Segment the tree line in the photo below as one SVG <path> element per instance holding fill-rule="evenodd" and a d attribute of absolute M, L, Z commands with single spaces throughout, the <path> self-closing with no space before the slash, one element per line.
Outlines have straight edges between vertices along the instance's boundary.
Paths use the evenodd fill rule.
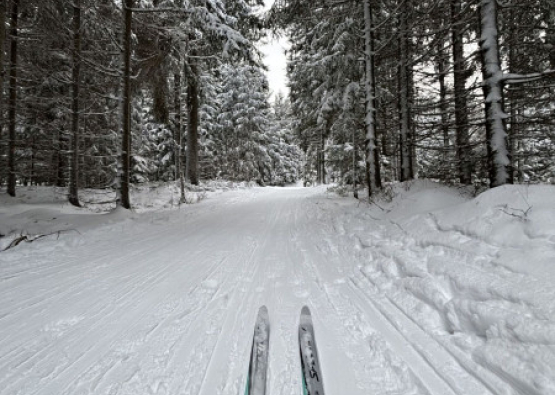
<path fill-rule="evenodd" d="M 295 130 L 307 155 L 306 174 L 317 182 L 336 181 L 352 185 L 368 185 L 370 195 L 380 189 L 384 181 L 405 180 L 424 177 L 460 184 L 493 187 L 515 182 L 554 182 L 555 176 L 555 2 L 548 0 L 435 0 L 414 2 L 406 0 L 314 0 L 309 3 L 299 0 L 278 0 L 272 10 L 271 21 L 277 31 L 286 33 L 291 39 L 288 66 Z"/>
<path fill-rule="evenodd" d="M 116 188 L 118 206 L 131 208 L 130 189 L 133 183 L 153 181 L 180 181 L 182 192 L 185 180 L 197 185 L 200 178 L 225 178 L 233 180 L 255 180 L 261 183 L 281 184 L 297 180 L 301 156 L 290 130 L 290 112 L 286 99 L 278 98 L 272 108 L 268 102 L 269 90 L 256 44 L 265 34 L 261 0 L 0 0 L 0 115 L 0 185 L 5 185 L 9 194 L 15 197 L 17 185 L 50 185 L 67 188 L 69 201 L 79 207 L 79 189 L 85 187 Z"/>

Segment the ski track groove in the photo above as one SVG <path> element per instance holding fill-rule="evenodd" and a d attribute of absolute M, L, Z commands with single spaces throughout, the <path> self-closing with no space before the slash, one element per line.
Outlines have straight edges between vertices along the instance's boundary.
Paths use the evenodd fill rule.
<path fill-rule="evenodd" d="M 178 338 L 172 346 L 172 351 L 171 356 L 168 360 L 166 365 L 168 370 L 176 369 L 172 365 L 175 363 L 176 353 L 183 344 L 192 330 L 193 326 L 201 321 L 201 319 L 206 320 L 206 317 L 210 317 L 209 319 L 213 318 L 214 314 L 210 312 L 210 305 L 217 304 L 221 298 L 227 296 L 227 294 L 222 294 L 223 287 L 220 283 L 217 290 L 203 306 L 199 306 L 195 311 L 201 313 L 195 316 L 191 311 L 189 315 L 192 318 L 185 327 L 181 326 L 181 331 L 182 335 Z M 207 274 L 203 278 L 202 282 L 210 279 L 217 269 L 218 269 L 223 265 L 218 265 L 218 268 Z M 206 308 L 209 314 L 202 314 Z"/>
<path fill-rule="evenodd" d="M 306 259 L 314 276 L 314 282 L 321 290 L 326 299 L 326 304 L 330 306 L 343 323 L 347 323 L 354 318 L 356 311 L 361 311 L 353 306 L 354 301 L 341 295 L 341 292 L 333 293 L 329 290 L 341 287 L 343 292 L 350 293 L 343 286 L 343 280 L 336 283 L 325 281 L 320 273 L 320 268 L 310 259 Z M 342 274 L 343 270 L 336 263 L 350 259 L 346 256 L 341 256 L 338 249 L 331 245 L 329 240 L 323 236 L 322 240 L 326 243 L 325 247 L 320 245 L 318 240 L 313 241 L 313 247 L 317 251 L 312 251 L 305 255 L 314 257 L 320 255 L 319 264 L 322 268 L 322 272 L 330 273 L 336 265 L 338 274 Z M 361 345 L 356 337 L 355 331 L 361 331 L 366 341 L 368 337 L 368 332 L 375 333 L 375 329 L 367 321 L 363 322 L 357 319 L 359 325 L 352 328 L 342 328 L 348 335 L 348 339 L 342 338 L 344 346 L 349 347 L 358 344 L 358 350 L 351 351 L 351 358 L 355 358 L 353 353 L 360 353 L 360 346 L 367 346 L 364 341 Z M 367 383 L 372 392 L 378 391 L 385 394 L 414 393 L 415 388 L 398 388 L 398 383 L 376 380 L 376 382 Z M 336 233 L 345 234 L 344 229 L 340 231 L 332 219 L 329 223 L 322 218 L 326 215 L 319 210 L 317 214 L 318 228 L 325 235 Z M 434 387 L 429 385 L 424 386 L 418 377 L 409 369 L 412 381 L 422 394 L 430 394 L 425 388 Z M 355 362 L 355 373 L 360 382 L 367 373 L 368 366 L 363 367 L 364 372 L 359 372 L 360 368 Z M 369 366 L 380 364 L 392 364 L 393 369 L 396 365 L 396 361 L 372 361 Z M 440 385 L 441 391 L 432 393 L 446 395 L 453 394 Z M 334 262 L 330 261 L 329 256 L 336 257 Z M 370 356 L 373 350 L 367 350 Z M 322 209 L 319 204 L 317 209 Z M 306 223 L 310 223 L 307 217 Z M 306 214 L 310 210 L 305 210 Z M 328 251 L 331 246 L 332 251 Z"/>
<path fill-rule="evenodd" d="M 57 344 L 53 343 L 47 347 L 42 349 L 27 360 L 24 364 L 32 364 L 26 371 L 30 371 L 42 362 L 48 359 L 49 353 L 57 347 Z M 95 320 L 96 323 L 80 334 L 86 335 L 90 333 L 94 333 L 97 329 L 107 325 L 104 321 L 111 320 L 111 314 L 106 314 L 113 306 L 107 306 L 97 314 L 92 317 L 95 318 L 104 316 L 109 318 Z M 138 285 L 143 285 L 150 283 L 148 287 L 142 289 L 143 292 L 147 292 L 157 286 L 164 277 L 167 267 L 164 267 L 153 276 L 149 276 L 149 278 L 145 278 L 145 282 Z M 115 302 L 128 298 L 131 293 L 139 288 L 136 283 L 128 292 L 121 295 Z M 115 334 L 113 332 L 110 336 L 106 336 L 101 343 L 108 344 L 120 333 Z M 80 341 L 80 336 L 71 340 L 70 344 L 65 346 L 71 348 L 75 348 Z M 87 353 L 94 351 L 94 346 L 80 356 L 76 362 L 87 357 Z M 140 316 L 133 319 L 130 323 L 131 327 L 135 326 L 140 320 Z M 79 331 L 75 326 L 72 331 L 67 333 L 68 338 Z M 127 307 L 131 309 L 133 303 L 129 303 Z M 14 373 L 25 376 L 25 373 L 19 372 Z M 60 374 L 68 370 L 63 368 Z M 52 379 L 52 377 L 45 377 L 41 379 Z M 8 385 L 6 388 L 11 389 Z M 131 298 L 132 302 L 135 300 Z M 34 361 L 35 358 L 39 360 Z"/>
<path fill-rule="evenodd" d="M 271 325 L 270 348 L 281 352 L 269 354 L 268 393 L 287 395 L 300 392 L 301 379 L 297 340 L 298 313 L 303 305 L 311 306 L 321 355 L 329 352 L 332 357 L 321 360 L 328 395 L 365 395 L 369 393 L 427 395 L 473 395 L 512 394 L 518 390 L 493 372 L 482 368 L 445 339 L 432 336 L 420 323 L 404 311 L 387 291 L 382 292 L 362 270 L 369 257 L 382 256 L 393 261 L 400 273 L 406 258 L 417 259 L 425 248 L 439 248 L 463 266 L 470 255 L 496 257 L 495 245 L 480 245 L 480 255 L 466 244 L 457 250 L 426 235 L 418 239 L 392 220 L 395 230 L 378 225 L 368 235 L 358 236 L 368 218 L 337 217 L 341 206 L 321 189 L 277 190 L 262 188 L 240 192 L 179 221 L 174 219 L 160 225 L 134 227 L 134 221 L 106 228 L 106 235 L 92 243 L 85 239 L 75 247 L 64 245 L 52 248 L 48 239 L 37 243 L 22 260 L 0 267 L 0 300 L 7 300 L 0 308 L 0 395 L 238 395 L 244 390 L 256 311 L 262 305 L 268 305 Z M 452 233 L 474 245 L 480 241 L 455 229 L 443 229 L 432 216 L 428 224 L 439 232 Z M 127 247 L 115 251 L 108 246 L 123 241 Z M 37 259 L 42 247 L 50 248 L 48 257 Z M 472 271 L 490 274 L 486 267 L 472 266 Z M 402 251 L 393 253 L 379 245 L 385 243 Z M 332 370 L 337 367 L 344 369 L 343 375 Z M 82 262 L 80 256 L 94 256 Z"/>
<path fill-rule="evenodd" d="M 381 314 L 405 339 L 410 346 L 417 352 L 432 366 L 431 356 L 426 355 L 426 351 L 423 346 L 410 340 L 407 334 L 405 334 L 399 324 L 395 322 L 395 318 L 418 328 L 419 332 L 428 340 L 428 344 L 432 343 L 444 351 L 452 360 L 455 363 L 473 379 L 482 384 L 487 391 L 483 394 L 492 395 L 506 392 L 499 392 L 508 390 L 502 387 L 508 385 L 512 387 L 509 383 L 505 382 L 481 369 L 479 366 L 460 355 L 456 355 L 453 349 L 451 349 L 443 343 L 432 337 L 423 329 L 419 323 L 409 316 L 399 307 L 395 301 L 386 295 L 380 298 L 385 298 L 386 304 L 382 301 L 381 305 L 377 296 L 366 298 L 371 301 Z M 457 385 L 457 379 L 451 378 L 446 380 L 452 387 Z M 457 389 L 457 394 L 466 395 L 468 389 Z M 360 292 L 369 293 L 353 282 L 353 286 L 357 288 Z M 467 377 L 464 382 L 467 386 L 469 382 Z M 367 282 L 367 286 L 371 287 L 374 285 Z M 480 369 L 483 373 L 481 374 L 475 370 Z M 473 391 L 479 391 L 478 387 Z M 474 364 L 474 368 L 469 365 Z M 478 392 L 473 392 L 473 394 L 478 394 Z M 412 334 L 416 333 L 413 330 Z M 485 375 L 490 377 L 483 377 Z"/>
<path fill-rule="evenodd" d="M 401 308 L 392 296 L 385 291 L 381 297 L 378 291 L 370 292 L 370 290 L 376 287 L 359 268 L 353 274 L 353 280 L 359 274 L 366 283 L 363 287 L 358 287 L 358 290 L 366 295 L 365 300 L 371 301 L 378 310 L 414 348 L 418 352 L 432 365 L 433 356 L 426 356 L 426 350 L 416 342 L 410 341 L 408 334 L 420 333 L 427 337 L 457 364 L 459 372 L 463 372 L 483 387 L 482 392 L 489 394 L 513 394 L 519 391 L 516 387 L 491 371 L 484 369 L 475 363 L 465 354 L 445 340 L 445 336 L 431 337 L 422 325 Z M 389 240 L 403 240 L 403 244 L 400 248 L 401 252 L 387 252 L 376 241 L 364 248 L 372 248 L 372 252 L 394 261 L 401 272 L 406 258 L 418 259 L 419 252 L 430 247 L 440 248 L 443 255 L 453 254 L 459 268 L 465 268 L 471 272 L 478 273 L 500 279 L 499 274 L 478 265 L 471 265 L 467 263 L 485 255 L 493 259 L 497 256 L 496 247 L 488 243 L 484 246 L 473 247 L 479 249 L 480 253 L 475 250 L 469 250 L 467 245 L 463 248 L 456 248 L 441 243 L 443 235 L 451 232 L 437 229 L 440 235 L 420 235 L 419 238 L 406 231 L 403 227 L 395 222 L 391 221 L 402 235 L 388 234 Z M 395 311 L 414 327 L 415 331 L 405 333 L 393 319 Z M 419 275 L 412 275 L 408 273 L 403 273 L 400 278 L 413 278 L 420 279 Z M 388 303 L 386 307 L 379 307 L 379 301 L 385 297 Z M 457 387 L 457 378 L 449 378 L 452 387 Z M 466 395 L 469 390 L 465 387 L 460 392 Z M 480 241 L 461 234 L 474 242 Z M 440 242 L 430 241 L 440 236 Z M 479 388 L 475 388 L 471 393 L 478 393 Z M 409 294 L 419 299 L 418 294 L 414 296 L 409 289 Z M 499 295 L 499 300 L 506 300 L 503 296 Z M 356 285 L 356 280 L 351 283 Z M 468 378 L 462 381 L 468 382 Z M 427 300 L 422 301 L 427 304 Z"/>
<path fill-rule="evenodd" d="M 434 338 L 430 337 L 430 339 L 447 353 L 451 355 L 454 361 L 465 371 L 472 377 L 479 382 L 493 394 L 508 394 L 521 393 L 521 389 L 514 385 L 511 381 L 491 370 L 487 370 L 473 361 L 468 355 L 463 353 L 451 344 L 445 341 L 443 337 Z M 492 282 L 500 280 L 503 278 L 500 274 L 492 271 L 478 265 L 471 265 L 465 262 L 472 260 L 468 257 L 476 258 L 484 255 L 462 248 L 457 248 L 446 246 L 440 243 L 429 243 L 426 241 L 423 243 L 413 235 L 399 226 L 404 235 L 408 240 L 408 250 L 410 254 L 418 247 L 426 248 L 431 246 L 440 248 L 454 254 L 457 259 L 457 267 L 466 269 L 470 272 L 493 278 Z M 388 302 L 388 309 L 381 308 L 385 316 L 385 311 L 391 314 L 396 311 L 415 326 L 419 328 L 423 333 L 427 333 L 420 323 L 413 317 L 407 314 L 398 304 L 395 299 L 385 292 L 384 295 Z M 514 302 L 508 299 L 503 295 L 498 295 L 493 291 L 492 296 L 497 296 L 497 300 Z M 394 255 L 388 257 L 392 258 L 399 263 L 403 264 L 404 256 L 399 257 Z M 364 273 L 360 273 L 369 286 L 369 288 L 376 286 L 369 281 Z M 452 230 L 442 230 L 439 226 L 435 229 L 441 234 L 453 232 Z M 491 248 L 499 249 L 492 244 L 484 242 L 486 249 Z M 498 254 L 492 253 L 487 255 L 493 259 Z M 478 300 L 480 299 L 478 295 L 473 296 Z M 369 298 L 376 303 L 376 298 Z M 470 238 L 474 241 L 479 241 L 478 239 Z M 410 274 L 405 277 L 410 279 Z M 424 349 L 419 351 L 424 354 Z M 462 233 L 463 236 L 468 237 Z"/>
<path fill-rule="evenodd" d="M 390 334 L 401 334 L 412 348 L 420 355 L 420 363 L 418 366 L 420 373 L 426 374 L 427 380 L 420 374 L 418 378 L 425 381 L 422 383 L 434 394 L 441 395 L 449 392 L 464 395 L 468 393 L 465 387 L 459 389 L 457 385 L 456 379 L 445 377 L 423 352 L 411 342 L 402 332 L 402 328 L 397 327 L 384 313 L 382 309 L 378 309 L 379 314 L 385 319 L 389 321 L 392 326 L 388 329 L 381 328 L 385 338 L 391 338 Z M 313 243 L 317 250 L 325 256 L 333 256 L 333 251 L 327 251 L 325 246 L 320 244 L 327 241 L 326 235 L 337 233 L 333 218 L 327 213 L 322 204 L 318 204 L 319 213 L 315 216 L 318 223 L 317 229 L 324 235 Z M 480 384 L 474 384 L 473 394 L 486 394 L 488 395 L 497 393 L 490 383 L 486 381 L 481 377 L 477 377 L 475 372 L 471 370 L 464 364 L 453 353 L 446 349 L 438 341 L 432 340 L 445 351 L 447 355 L 457 366 L 468 374 Z M 352 295 L 351 301 L 361 300 L 370 301 L 375 306 L 378 295 L 370 294 L 366 292 L 364 297 Z M 424 330 L 411 319 L 416 331 L 411 331 L 413 337 L 417 332 L 420 336 L 429 337 L 426 331 Z M 342 254 L 341 261 L 349 260 L 353 261 L 352 254 Z M 409 235 L 403 228 L 399 226 L 400 231 L 407 237 Z M 394 310 L 399 308 L 393 304 Z M 363 309 L 368 314 L 369 309 Z M 317 268 L 313 266 L 313 270 L 317 270 Z M 324 218 L 328 216 L 328 221 Z M 344 232 L 339 232 L 339 236 Z M 459 252 L 464 254 L 464 250 Z M 360 270 L 355 269 L 355 273 Z M 407 316 L 402 311 L 403 316 Z M 412 238 L 417 243 L 416 239 Z M 332 300 L 330 297 L 330 304 Z"/>
<path fill-rule="evenodd" d="M 140 270 L 142 267 L 138 267 L 138 272 L 141 273 L 147 272 L 144 275 L 134 279 L 135 281 L 131 281 L 123 282 L 124 286 L 119 289 L 119 293 L 113 301 L 104 306 L 95 314 L 90 317 L 94 319 L 94 324 L 81 334 L 93 333 L 95 329 L 100 328 L 104 325 L 106 321 L 110 321 L 112 317 L 109 313 L 112 308 L 121 300 L 131 300 L 127 307 L 131 308 L 134 304 L 135 299 L 130 296 L 138 292 L 142 294 L 158 285 L 167 275 L 171 274 L 169 268 L 178 262 L 174 262 L 163 266 L 156 271 Z M 46 348 L 41 349 L 26 358 L 19 366 L 33 364 L 26 371 L 31 372 L 36 366 L 48 357 L 48 352 L 58 345 L 54 343 Z M 143 252 L 140 251 L 131 258 L 127 257 L 119 262 L 118 269 L 124 269 L 127 264 L 131 264 L 135 262 L 137 256 Z M 124 278 L 127 277 L 127 271 L 121 270 L 121 272 L 109 278 L 110 281 Z M 64 336 L 70 337 L 75 333 L 79 332 L 80 328 L 76 326 L 70 330 L 65 332 Z M 161 247 L 165 247 L 175 242 L 178 236 L 174 236 L 174 238 L 166 241 Z M 195 255 L 200 256 L 204 255 L 202 249 L 198 249 Z M 19 371 L 13 373 L 20 375 L 24 381 L 26 375 Z M 147 267 L 153 262 L 146 260 L 142 266 Z M 204 238 L 204 244 L 210 241 L 208 233 Z M 170 236 L 172 231 L 167 231 L 164 236 Z M 41 304 L 50 303 L 52 299 L 48 299 Z M 83 354 L 77 360 L 85 358 L 87 354 Z M 6 366 L 0 367 L 0 371 L 5 371 Z M 145 283 L 150 285 L 146 290 L 144 287 Z M 15 386 L 18 382 L 17 380 L 11 384 Z M 77 343 L 80 339 L 76 339 L 73 343 Z M 141 320 L 138 316 L 135 322 Z M 6 389 L 8 390 L 11 388 L 9 384 Z M 17 351 L 17 344 L 13 349 Z M 100 317 L 104 317 L 104 320 L 98 318 Z M 78 283 L 74 289 L 78 288 Z"/>
<path fill-rule="evenodd" d="M 259 251 L 263 252 L 270 239 L 271 232 L 281 216 L 285 202 L 281 202 L 279 209 L 275 209 L 273 216 L 266 227 L 261 242 L 257 243 L 250 253 L 248 258 L 244 262 L 240 279 L 252 285 L 251 289 L 247 290 L 241 299 L 241 292 L 238 291 L 239 284 L 236 284 L 233 289 L 233 294 L 229 304 L 234 305 L 232 302 L 236 298 L 240 298 L 240 303 L 235 304 L 243 311 L 255 311 L 257 307 L 254 303 L 257 293 L 257 288 L 264 284 L 263 277 L 269 278 L 264 275 L 261 263 L 263 258 Z M 201 382 L 199 394 L 212 394 L 214 390 L 205 384 L 215 362 L 213 355 L 221 346 L 223 339 L 222 333 L 239 333 L 232 330 L 238 326 L 241 316 L 243 323 L 245 314 L 242 315 L 235 310 L 232 314 L 231 309 L 227 309 L 219 335 L 213 348 L 212 355 Z M 222 377 L 228 377 L 222 383 L 218 383 L 217 393 L 221 393 L 227 389 L 228 391 L 232 388 L 237 389 L 233 382 L 233 374 L 230 374 L 232 369 L 226 368 L 228 374 Z M 237 337 L 230 348 L 236 347 L 239 340 Z M 265 304 L 262 300 L 259 305 Z M 234 363 L 229 360 L 229 364 Z M 252 331 L 252 327 L 248 328 Z M 243 382 L 245 378 L 240 381 Z"/>
<path fill-rule="evenodd" d="M 364 315 L 369 316 L 369 311 L 375 310 L 375 314 L 378 314 L 382 319 L 386 321 L 389 328 L 385 329 L 381 327 L 381 331 L 391 344 L 395 344 L 395 348 L 399 351 L 399 337 L 393 335 L 396 334 L 402 336 L 402 341 L 408 348 L 412 349 L 417 356 L 409 351 L 403 352 L 404 358 L 419 362 L 416 368 L 411 368 L 414 373 L 428 390 L 435 394 L 451 394 L 466 395 L 465 391 L 458 388 L 453 381 L 446 378 L 438 368 L 432 362 L 427 355 L 423 354 L 421 350 L 400 330 L 396 326 L 388 316 L 384 315 L 383 311 L 376 307 L 377 302 L 371 297 L 361 297 L 360 293 L 364 292 L 350 280 L 349 284 L 352 294 L 356 304 L 361 305 L 365 305 L 366 309 L 362 309 Z M 374 314 L 374 320 L 369 320 L 377 326 L 375 318 L 379 319 Z M 368 306 L 369 300 L 372 306 Z M 393 342 L 393 337 L 397 338 Z"/>

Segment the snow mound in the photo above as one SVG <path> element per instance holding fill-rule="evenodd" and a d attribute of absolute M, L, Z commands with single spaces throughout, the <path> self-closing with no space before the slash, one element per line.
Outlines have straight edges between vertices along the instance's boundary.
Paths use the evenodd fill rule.
<path fill-rule="evenodd" d="M 369 208 L 346 211 L 344 217 L 335 219 L 336 224 L 341 222 L 346 244 L 355 240 L 356 257 L 366 257 L 368 264 L 354 271 L 354 281 L 368 285 L 368 290 L 383 296 L 439 343 L 463 366 L 475 376 L 488 383 L 495 393 L 555 394 L 555 224 L 555 187 L 548 185 L 509 185 L 489 190 L 474 198 L 465 191 L 425 181 L 391 185 Z"/>
<path fill-rule="evenodd" d="M 390 218 L 401 218 L 417 214 L 454 206 L 467 201 L 469 194 L 467 190 L 463 189 L 459 190 L 428 180 L 415 180 L 404 183 L 398 183 L 387 185 L 382 193 L 378 198 L 376 203 L 386 212 Z"/>
<path fill-rule="evenodd" d="M 555 187 L 546 185 L 517 186 L 513 185 L 496 188 L 484 193 L 454 210 L 446 210 L 436 214 L 437 226 L 439 230 L 471 239 L 479 240 L 498 248 L 499 258 L 494 262 L 505 266 L 511 270 L 549 278 L 555 281 Z"/>
<path fill-rule="evenodd" d="M 131 190 L 132 210 L 115 209 L 115 192 L 111 189 L 81 189 L 80 194 L 81 208 L 70 205 L 67 201 L 67 188 L 31 186 L 17 188 L 17 198 L 13 198 L 4 193 L 0 193 L 0 252 L 6 248 L 18 238 L 28 235 L 31 242 L 38 236 L 51 236 L 58 239 L 63 232 L 66 239 L 69 233 L 74 239 L 86 231 L 103 225 L 121 223 L 139 218 L 141 214 L 152 213 L 159 214 L 152 222 L 169 220 L 162 212 L 180 209 L 184 205 L 180 204 L 180 189 L 177 183 L 153 183 L 134 185 Z M 185 184 L 185 199 L 187 204 L 198 203 L 210 195 L 233 190 L 242 190 L 254 187 L 255 183 L 223 181 L 216 180 L 203 183 L 198 186 Z"/>

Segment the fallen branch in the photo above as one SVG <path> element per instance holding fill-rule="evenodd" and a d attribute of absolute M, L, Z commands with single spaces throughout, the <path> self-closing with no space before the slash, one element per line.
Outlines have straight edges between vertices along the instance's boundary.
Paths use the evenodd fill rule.
<path fill-rule="evenodd" d="M 42 234 L 34 236 L 26 235 L 21 234 L 12 241 L 7 247 L 2 250 L 2 252 L 6 251 L 19 245 L 20 243 L 25 242 L 30 243 L 41 238 L 49 236 L 56 234 L 58 240 L 61 233 L 66 232 L 74 231 L 80 234 L 76 229 L 69 229 L 65 230 L 61 230 L 54 232 L 46 234 Z"/>
<path fill-rule="evenodd" d="M 506 205 L 503 205 L 505 206 L 499 208 L 499 210 L 508 215 L 519 219 L 520 220 L 525 222 L 529 221 L 528 214 L 532 208 L 530 205 L 526 210 L 511 208 Z"/>

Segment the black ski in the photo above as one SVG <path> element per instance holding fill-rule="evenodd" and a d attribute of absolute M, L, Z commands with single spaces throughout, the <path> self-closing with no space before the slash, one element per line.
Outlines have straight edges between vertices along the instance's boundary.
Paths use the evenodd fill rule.
<path fill-rule="evenodd" d="M 313 324 L 310 311 L 308 307 L 304 306 L 301 311 L 299 327 L 299 345 L 303 378 L 303 394 L 310 395 L 324 395 L 321 366 L 319 362 L 315 338 Z"/>
<path fill-rule="evenodd" d="M 262 306 L 259 310 L 255 326 L 252 345 L 247 381 L 245 391 L 245 395 L 265 395 L 266 391 L 266 379 L 268 363 L 270 328 L 269 315 L 266 306 Z"/>

